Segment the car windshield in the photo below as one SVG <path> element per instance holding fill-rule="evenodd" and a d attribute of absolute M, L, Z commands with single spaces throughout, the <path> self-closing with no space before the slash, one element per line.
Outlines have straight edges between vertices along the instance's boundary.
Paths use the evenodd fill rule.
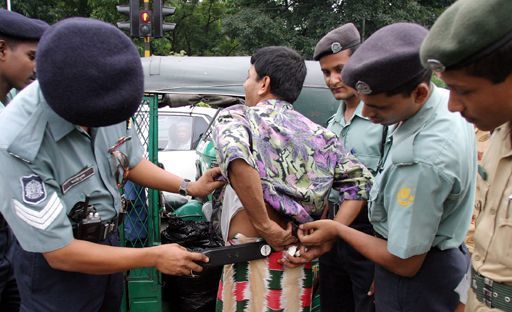
<path fill-rule="evenodd" d="M 175 150 L 182 151 L 192 149 L 191 142 L 192 144 L 193 124 L 193 116 L 163 116 L 159 118 L 159 123 L 158 146 L 159 150 L 171 151 Z"/>

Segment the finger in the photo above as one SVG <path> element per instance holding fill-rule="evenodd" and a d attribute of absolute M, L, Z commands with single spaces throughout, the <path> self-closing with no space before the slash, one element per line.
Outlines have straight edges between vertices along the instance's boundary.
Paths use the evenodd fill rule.
<path fill-rule="evenodd" d="M 193 252 L 189 252 L 188 257 L 191 261 L 198 262 L 209 262 L 209 258 L 203 254 L 201 253 Z"/>
<path fill-rule="evenodd" d="M 190 262 L 189 266 L 187 267 L 194 272 L 201 272 L 203 269 L 204 268 L 200 265 L 194 262 Z"/>

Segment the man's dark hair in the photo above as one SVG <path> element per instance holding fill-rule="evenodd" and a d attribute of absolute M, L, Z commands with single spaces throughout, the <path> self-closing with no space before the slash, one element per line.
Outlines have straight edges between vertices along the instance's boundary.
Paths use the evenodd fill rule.
<path fill-rule="evenodd" d="M 468 65 L 454 66 L 449 68 L 448 70 L 452 70 L 463 69 L 468 75 L 486 79 L 495 84 L 503 82 L 512 72 L 512 40 L 511 40 L 491 53 Z"/>
<path fill-rule="evenodd" d="M 250 60 L 255 69 L 259 80 L 266 76 L 270 77 L 270 92 L 278 98 L 285 101 L 292 103 L 298 98 L 303 86 L 307 71 L 304 58 L 292 49 L 282 46 L 269 46 L 257 50 L 252 56 Z"/>
<path fill-rule="evenodd" d="M 411 93 L 415 90 L 418 85 L 422 83 L 426 83 L 429 84 L 432 77 L 432 71 L 428 69 L 425 69 L 425 70 L 418 74 L 416 77 L 409 81 L 392 90 L 385 92 L 386 96 L 391 96 L 399 94 L 401 94 L 406 97 L 411 95 Z"/>
<path fill-rule="evenodd" d="M 361 44 L 359 43 L 355 45 L 354 46 L 347 49 L 348 51 L 349 49 L 349 56 L 353 56 L 351 55 L 359 48 Z"/>

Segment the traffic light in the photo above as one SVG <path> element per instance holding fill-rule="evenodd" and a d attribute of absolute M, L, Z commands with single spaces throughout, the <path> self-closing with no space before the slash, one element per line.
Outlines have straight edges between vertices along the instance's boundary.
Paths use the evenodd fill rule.
<path fill-rule="evenodd" d="M 139 14 L 140 20 L 140 22 L 139 33 L 141 37 L 151 37 L 152 33 L 152 29 L 151 18 L 152 12 L 149 10 L 141 10 Z"/>
<path fill-rule="evenodd" d="M 119 13 L 124 14 L 129 16 L 129 22 L 118 22 L 117 25 L 118 29 L 129 31 L 130 37 L 139 37 L 139 0 L 130 0 L 129 5 L 117 5 L 116 8 Z"/>
<path fill-rule="evenodd" d="M 164 18 L 175 13 L 175 7 L 163 7 L 162 0 L 152 0 L 153 18 L 153 38 L 161 38 L 164 32 L 174 30 L 176 25 L 175 23 L 165 23 Z"/>

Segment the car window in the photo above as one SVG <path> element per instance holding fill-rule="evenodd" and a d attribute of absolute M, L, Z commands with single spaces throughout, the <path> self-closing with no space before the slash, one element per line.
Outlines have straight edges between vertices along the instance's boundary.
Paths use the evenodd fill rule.
<path fill-rule="evenodd" d="M 204 117 L 200 116 L 176 115 L 166 115 L 162 116 L 159 116 L 158 147 L 159 150 L 170 151 L 179 151 L 194 150 L 201 136 L 206 130 L 208 123 Z"/>

